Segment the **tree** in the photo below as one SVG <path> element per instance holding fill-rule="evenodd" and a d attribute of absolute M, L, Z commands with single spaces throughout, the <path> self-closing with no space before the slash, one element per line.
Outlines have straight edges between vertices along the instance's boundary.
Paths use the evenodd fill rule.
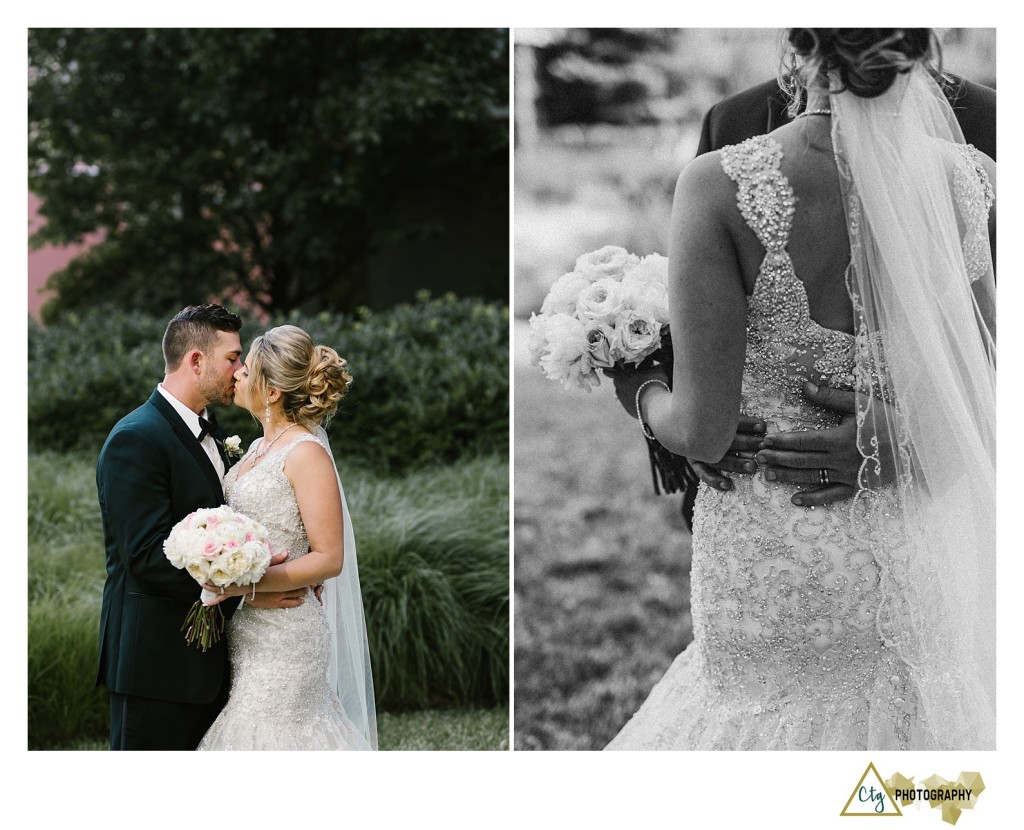
<path fill-rule="evenodd" d="M 671 52 L 679 34 L 678 30 L 605 28 L 601 29 L 565 29 L 538 49 L 538 64 L 541 93 L 537 105 L 545 125 L 613 123 L 617 124 L 655 123 L 658 119 L 651 106 L 652 100 L 667 93 L 671 75 Z"/>
<path fill-rule="evenodd" d="M 197 286 L 208 294 L 242 291 L 264 309 L 351 307 L 363 301 L 361 274 L 376 244 L 392 244 L 437 230 L 428 220 L 396 217 L 395 207 L 411 189 L 436 188 L 437 192 L 508 204 L 508 30 L 367 29 L 357 30 L 272 30 L 178 29 L 144 30 L 37 29 L 29 31 L 29 186 L 43 201 L 44 226 L 31 237 L 32 245 L 77 243 L 87 233 L 101 230 L 104 240 L 50 279 L 58 297 L 44 309 L 44 320 L 104 300 L 155 311 L 196 300 Z M 507 273 L 494 276 L 507 286 Z"/>

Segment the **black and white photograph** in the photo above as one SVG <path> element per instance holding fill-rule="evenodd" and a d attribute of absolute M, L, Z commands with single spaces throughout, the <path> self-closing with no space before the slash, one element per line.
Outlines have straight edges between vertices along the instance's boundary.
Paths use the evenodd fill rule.
<path fill-rule="evenodd" d="M 985 750 L 995 748 L 995 350 L 996 90 L 995 29 L 515 29 L 514 748 L 521 750 Z"/>

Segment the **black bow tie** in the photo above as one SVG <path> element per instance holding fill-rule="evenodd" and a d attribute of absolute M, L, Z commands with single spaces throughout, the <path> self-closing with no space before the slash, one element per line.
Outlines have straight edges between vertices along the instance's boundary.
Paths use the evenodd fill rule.
<path fill-rule="evenodd" d="M 208 420 L 199 415 L 200 431 L 197 437 L 198 442 L 202 442 L 207 434 L 212 434 L 212 433 L 216 427 L 216 422 L 212 420 Z"/>

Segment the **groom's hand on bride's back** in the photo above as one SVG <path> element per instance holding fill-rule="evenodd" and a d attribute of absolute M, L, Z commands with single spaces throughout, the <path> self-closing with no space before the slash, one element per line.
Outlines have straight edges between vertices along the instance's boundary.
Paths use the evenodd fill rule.
<path fill-rule="evenodd" d="M 734 440 L 725 456 L 714 464 L 690 461 L 691 466 L 703 482 L 717 489 L 732 490 L 732 482 L 726 473 L 754 473 L 758 467 L 752 458 L 759 448 L 765 434 L 765 424 L 762 420 L 741 415 Z M 602 370 L 605 375 L 613 380 L 616 396 L 623 408 L 632 418 L 637 419 L 636 394 L 641 384 L 649 380 L 667 381 L 667 374 L 663 368 L 655 367 L 641 372 L 612 369 Z"/>
<path fill-rule="evenodd" d="M 855 392 L 805 383 L 803 391 L 805 398 L 818 405 L 842 415 L 842 419 L 838 426 L 816 430 L 780 432 L 765 436 L 762 449 L 755 456 L 768 480 L 808 486 L 792 496 L 793 505 L 809 507 L 823 505 L 852 498 L 857 488 L 857 481 L 863 459 L 857 444 L 856 405 Z M 878 435 L 880 458 L 886 458 L 889 448 L 888 435 Z M 891 482 L 891 471 L 883 470 L 882 478 L 868 486 L 880 486 Z M 828 484 L 822 484 L 822 470 L 827 472 Z"/>
<path fill-rule="evenodd" d="M 766 426 L 762 419 L 753 418 L 740 414 L 736 435 L 725 456 L 714 464 L 690 461 L 691 466 L 702 482 L 714 488 L 728 491 L 734 487 L 727 473 L 751 474 L 757 471 L 757 464 L 753 457 L 759 449 L 765 436 Z"/>
<path fill-rule="evenodd" d="M 279 608 L 296 607 L 302 605 L 308 592 L 308 588 L 300 588 L 281 592 L 256 592 L 255 598 L 251 598 L 251 594 L 245 595 L 244 602 L 257 608 Z"/>

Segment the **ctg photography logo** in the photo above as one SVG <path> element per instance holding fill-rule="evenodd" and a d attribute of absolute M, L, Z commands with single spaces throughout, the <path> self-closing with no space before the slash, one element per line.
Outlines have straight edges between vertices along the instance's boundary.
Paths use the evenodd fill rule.
<path fill-rule="evenodd" d="M 904 816 L 904 808 L 911 805 L 939 810 L 943 821 L 955 825 L 964 811 L 973 809 L 980 794 L 986 787 L 979 772 L 961 772 L 956 781 L 952 782 L 934 774 L 915 784 L 913 777 L 907 777 L 898 772 L 883 781 L 873 763 L 869 763 L 846 803 L 840 815 L 846 817 L 865 817 Z"/>

